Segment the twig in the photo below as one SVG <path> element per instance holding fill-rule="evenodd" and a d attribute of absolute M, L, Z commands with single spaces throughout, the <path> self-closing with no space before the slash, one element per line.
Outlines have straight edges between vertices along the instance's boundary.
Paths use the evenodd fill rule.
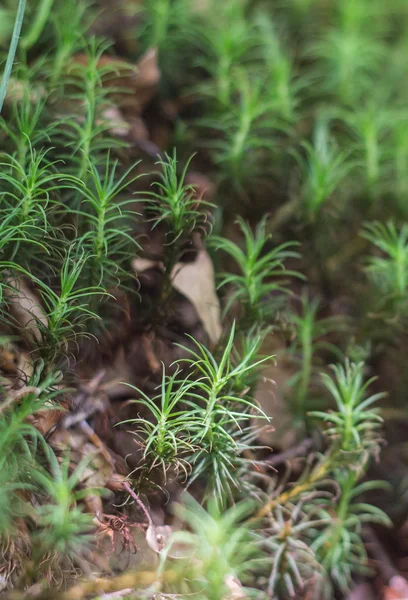
<path fill-rule="evenodd" d="M 149 527 L 153 527 L 153 522 L 151 517 L 146 507 L 140 499 L 139 497 L 130 486 L 127 482 L 123 482 L 122 485 L 123 487 L 135 501 L 138 505 L 146 517 L 147 521 L 148 521 Z"/>

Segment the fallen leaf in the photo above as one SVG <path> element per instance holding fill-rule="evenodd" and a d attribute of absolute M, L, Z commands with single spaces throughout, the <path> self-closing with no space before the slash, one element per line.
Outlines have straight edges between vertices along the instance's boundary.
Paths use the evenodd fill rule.
<path fill-rule="evenodd" d="M 164 265 L 161 262 L 143 258 L 138 257 L 132 260 L 132 267 L 137 274 L 142 273 L 149 269 L 158 267 L 162 270 L 164 269 Z"/>
<path fill-rule="evenodd" d="M 138 104 L 141 110 L 150 101 L 156 92 L 161 76 L 160 70 L 158 64 L 158 53 L 156 48 L 151 48 L 140 58 L 136 66 L 137 68 L 137 72 L 132 79 L 132 83 L 135 90 Z"/>
<path fill-rule="evenodd" d="M 118 137 L 124 137 L 128 136 L 131 130 L 131 126 L 124 118 L 119 109 L 115 106 L 111 106 L 102 111 L 102 122 L 108 124 L 110 132 Z"/>
<path fill-rule="evenodd" d="M 205 250 L 199 250 L 195 261 L 190 263 L 177 263 L 174 268 L 171 275 L 173 287 L 180 293 L 189 300 L 196 310 L 199 318 L 212 344 L 216 344 L 222 334 L 220 302 L 216 293 L 215 282 L 215 276 L 213 264 L 208 254 Z M 142 273 L 147 270 L 153 268 L 158 268 L 163 270 L 164 266 L 162 262 L 141 258 L 135 258 L 132 262 L 132 267 L 136 273 Z"/>
<path fill-rule="evenodd" d="M 41 341 L 41 334 L 38 326 L 41 324 L 47 327 L 48 321 L 41 306 L 40 301 L 36 295 L 30 289 L 24 279 L 20 278 L 18 279 L 9 279 L 8 282 L 12 289 L 7 287 L 4 292 L 8 300 L 11 312 L 29 339 L 37 341 Z"/>
<path fill-rule="evenodd" d="M 204 249 L 198 252 L 196 260 L 190 263 L 178 263 L 174 268 L 172 274 L 172 283 L 173 287 L 188 299 L 194 306 L 205 330 L 212 344 L 216 344 L 220 337 L 222 332 L 221 321 L 221 312 L 219 300 L 216 292 L 214 270 L 213 264 L 208 254 Z"/>

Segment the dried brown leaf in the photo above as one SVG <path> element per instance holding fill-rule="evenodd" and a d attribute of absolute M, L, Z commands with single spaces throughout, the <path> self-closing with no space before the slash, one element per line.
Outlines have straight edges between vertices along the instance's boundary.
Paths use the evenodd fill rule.
<path fill-rule="evenodd" d="M 39 322 L 46 327 L 48 322 L 40 303 L 39 299 L 22 278 L 17 279 L 9 279 L 8 283 L 13 289 L 8 288 L 4 291 L 9 303 L 10 310 L 26 335 L 29 341 L 38 341 L 42 338 L 38 326 Z"/>
<path fill-rule="evenodd" d="M 178 263 L 174 268 L 172 275 L 172 283 L 173 287 L 188 299 L 194 306 L 205 330 L 212 344 L 216 344 L 220 337 L 222 332 L 221 321 L 221 312 L 219 300 L 216 293 L 214 271 L 213 264 L 208 254 L 204 249 L 198 252 L 195 262 L 189 263 Z"/>

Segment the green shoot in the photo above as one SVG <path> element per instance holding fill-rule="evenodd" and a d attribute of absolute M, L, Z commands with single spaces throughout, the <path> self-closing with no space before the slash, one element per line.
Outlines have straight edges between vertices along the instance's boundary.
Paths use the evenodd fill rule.
<path fill-rule="evenodd" d="M 355 501 L 355 498 L 365 491 L 381 487 L 381 482 L 370 481 L 365 483 L 357 484 L 360 473 L 358 469 L 345 472 L 340 471 L 335 474 L 337 482 L 340 488 L 340 499 L 337 504 L 334 517 L 330 507 L 320 511 L 320 516 L 328 520 L 330 525 L 322 531 L 312 543 L 311 548 L 330 579 L 323 580 L 321 586 L 324 598 L 332 598 L 333 591 L 330 580 L 338 586 L 344 594 L 350 591 L 353 574 L 369 575 L 372 571 L 368 566 L 368 558 L 362 535 L 362 528 L 364 523 L 377 523 L 383 526 L 390 526 L 391 522 L 387 515 L 380 509 L 368 503 Z"/>
<path fill-rule="evenodd" d="M 60 354 L 67 351 L 71 342 L 75 342 L 79 336 L 88 334 L 83 330 L 87 321 L 99 318 L 89 307 L 89 303 L 92 297 L 106 294 L 101 287 L 95 286 L 79 287 L 78 285 L 89 257 L 84 254 L 74 255 L 73 247 L 69 247 L 61 267 L 58 293 L 41 280 L 35 280 L 44 305 L 45 320 L 32 314 L 41 335 L 40 351 L 46 361 L 53 363 Z"/>
<path fill-rule="evenodd" d="M 76 490 L 83 474 L 90 461 L 89 457 L 85 457 L 70 474 L 70 457 L 68 452 L 63 458 L 60 464 L 52 449 L 48 449 L 47 456 L 50 466 L 51 474 L 44 470 L 33 472 L 33 478 L 47 496 L 47 500 L 35 509 L 35 519 L 39 529 L 37 537 L 43 554 L 50 550 L 64 556 L 71 556 L 84 550 L 94 538 L 91 534 L 94 527 L 92 515 L 83 512 L 76 502 L 96 491 L 89 489 Z"/>
<path fill-rule="evenodd" d="M 251 503 L 247 501 L 236 505 L 222 512 L 213 500 L 209 502 L 207 511 L 188 495 L 184 495 L 182 504 L 175 507 L 176 516 L 191 530 L 176 532 L 170 539 L 168 554 L 178 543 L 185 544 L 194 550 L 195 561 L 184 559 L 174 565 L 179 575 L 180 583 L 178 590 L 182 589 L 185 594 L 191 594 L 201 599 L 216 600 L 227 597 L 231 593 L 232 585 L 236 581 L 245 583 L 250 580 L 251 572 L 261 554 L 258 546 L 256 537 L 251 533 L 245 523 L 245 519 L 251 511 Z M 236 583 L 240 593 L 244 593 Z"/>
<path fill-rule="evenodd" d="M 358 453 L 361 461 L 367 452 L 377 452 L 379 440 L 378 431 L 383 421 L 379 413 L 379 408 L 372 408 L 373 404 L 386 395 L 382 392 L 373 394 L 366 398 L 366 391 L 376 378 L 372 378 L 364 383 L 364 363 L 354 364 L 346 361 L 344 366 L 340 365 L 332 365 L 335 377 L 335 381 L 327 374 L 321 374 L 325 386 L 336 402 L 336 410 L 331 412 L 311 411 L 310 416 L 329 424 L 326 435 L 332 439 L 335 446 L 339 447 L 343 452 L 352 453 Z"/>
<path fill-rule="evenodd" d="M 33 21 L 30 28 L 23 37 L 21 41 L 21 48 L 26 51 L 33 47 L 39 39 L 42 32 L 43 31 L 51 12 L 54 0 L 41 0 L 39 7 L 38 7 Z"/>
<path fill-rule="evenodd" d="M 81 209 L 75 212 L 81 221 L 83 233 L 80 239 L 81 248 L 90 255 L 87 265 L 88 273 L 87 279 L 91 286 L 103 285 L 105 289 L 113 287 L 122 281 L 129 278 L 126 271 L 127 264 L 134 255 L 138 245 L 132 236 L 132 222 L 135 217 L 135 213 L 126 207 L 134 203 L 135 199 L 127 199 L 119 200 L 120 195 L 134 182 L 142 175 L 130 175 L 138 164 L 133 165 L 121 175 L 117 176 L 118 161 L 112 162 L 109 152 L 102 174 L 95 165 L 91 163 L 89 171 L 89 182 L 87 186 L 75 178 L 71 178 L 72 185 L 84 199 L 81 204 Z"/>
<path fill-rule="evenodd" d="M 190 397 L 196 399 L 197 405 L 191 412 L 193 417 L 190 429 L 191 435 L 191 443 L 198 448 L 189 459 L 192 466 L 192 474 L 189 480 L 190 484 L 198 478 L 203 476 L 207 477 L 207 495 L 213 496 L 221 506 L 227 499 L 233 500 L 233 492 L 239 490 L 242 482 L 233 475 L 245 461 L 241 456 L 242 452 L 251 448 L 253 433 L 249 419 L 250 414 L 268 418 L 253 400 L 246 395 L 237 396 L 234 392 L 235 382 L 242 379 L 245 374 L 255 370 L 267 360 L 273 357 L 256 358 L 259 347 L 258 339 L 253 338 L 252 345 L 237 364 L 232 364 L 231 355 L 235 334 L 235 324 L 234 324 L 222 355 L 218 361 L 209 350 L 194 340 L 197 350 L 186 349 L 192 357 L 182 360 L 199 374 L 195 387 L 190 393 Z"/>
<path fill-rule="evenodd" d="M 327 122 L 323 120 L 317 123 L 315 127 L 313 144 L 303 141 L 302 145 L 306 153 L 305 159 L 296 151 L 295 156 L 301 168 L 302 176 L 302 207 L 305 220 L 311 222 L 315 221 L 323 207 L 344 180 L 352 165 L 347 160 L 347 153 L 338 149 L 330 135 Z"/>
<path fill-rule="evenodd" d="M 268 321 L 275 316 L 279 302 L 284 296 L 290 293 L 287 283 L 289 277 L 302 277 L 295 271 L 286 269 L 284 262 L 289 259 L 300 259 L 300 254 L 292 249 L 297 246 L 297 242 L 286 242 L 268 250 L 269 237 L 266 232 L 267 219 L 263 218 L 258 224 L 254 234 L 251 230 L 250 226 L 241 219 L 237 221 L 244 236 L 245 246 L 244 251 L 231 241 L 220 237 L 210 237 L 210 244 L 226 252 L 235 262 L 240 272 L 239 274 L 226 273 L 221 275 L 220 288 L 227 286 L 231 288 L 232 292 L 227 302 L 226 313 L 236 301 L 242 308 L 244 320 L 257 323 Z"/>
<path fill-rule="evenodd" d="M 150 471 L 156 468 L 161 468 L 165 479 L 168 471 L 172 466 L 187 473 L 188 465 L 186 455 L 191 453 L 193 447 L 189 441 L 194 420 L 190 409 L 182 410 L 181 405 L 186 406 L 190 389 L 195 382 L 178 380 L 181 371 L 177 370 L 173 375 L 166 377 L 164 367 L 159 395 L 151 398 L 140 389 L 130 386 L 140 397 L 132 402 L 148 409 L 150 418 L 137 417 L 123 422 L 139 426 L 135 433 L 140 440 L 140 444 L 144 446 L 143 459 Z"/>
<path fill-rule="evenodd" d="M 291 401 L 295 416 L 301 424 L 305 424 L 312 397 L 311 386 L 315 379 L 316 371 L 316 362 L 320 351 L 328 351 L 334 354 L 339 353 L 336 347 L 325 340 L 325 336 L 340 329 L 342 324 L 337 318 L 318 318 L 320 303 L 318 299 L 309 299 L 305 293 L 301 298 L 301 310 L 300 314 L 294 312 L 290 314 L 289 320 L 294 327 L 294 335 L 289 351 L 295 362 L 299 362 L 299 367 L 294 376 L 290 378 L 287 385 L 291 391 Z"/>
<path fill-rule="evenodd" d="M 19 0 L 16 18 L 10 46 L 4 71 L 0 86 L 0 114 L 1 114 L 5 97 L 6 97 L 7 88 L 11 73 L 17 49 L 24 17 L 26 5 L 26 0 Z"/>
<path fill-rule="evenodd" d="M 406 295 L 408 288 L 408 227 L 405 223 L 398 231 L 393 221 L 384 224 L 379 222 L 368 223 L 361 235 L 381 251 L 382 255 L 369 257 L 366 266 L 366 271 L 374 286 L 379 291 L 379 305 L 391 315 L 395 315 L 395 311 L 404 313 L 406 305 Z"/>

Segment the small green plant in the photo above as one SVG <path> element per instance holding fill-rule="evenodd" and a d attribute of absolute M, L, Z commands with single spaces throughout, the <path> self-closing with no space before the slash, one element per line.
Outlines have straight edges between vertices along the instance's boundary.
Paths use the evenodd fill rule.
<path fill-rule="evenodd" d="M 76 213 L 81 224 L 82 235 L 78 243 L 90 257 L 86 265 L 88 272 L 86 276 L 87 281 L 93 286 L 102 286 L 106 289 L 117 286 L 120 282 L 130 278 L 128 274 L 130 270 L 128 264 L 139 246 L 132 236 L 132 222 L 137 214 L 126 207 L 135 202 L 135 199 L 119 199 L 121 194 L 134 182 L 138 179 L 141 175 L 131 175 L 138 163 L 132 166 L 121 175 L 117 175 L 118 161 L 112 161 L 109 152 L 106 157 L 105 166 L 103 172 L 94 164 L 90 164 L 88 185 L 75 178 L 71 179 L 72 185 L 83 198 L 80 208 Z"/>
<path fill-rule="evenodd" d="M 238 70 L 232 79 L 231 86 L 231 99 L 220 114 L 215 111 L 214 116 L 201 120 L 200 125 L 215 132 L 212 138 L 204 144 L 211 150 L 212 158 L 220 173 L 220 179 L 226 186 L 231 187 L 243 198 L 247 198 L 248 194 L 247 190 L 265 181 L 265 177 L 270 168 L 274 151 L 277 145 L 274 141 L 278 132 L 285 131 L 285 125 L 280 122 L 274 111 L 276 105 L 274 99 L 269 97 L 267 86 L 264 79 L 253 75 L 248 70 Z"/>
<path fill-rule="evenodd" d="M 78 501 L 97 491 L 89 489 L 76 489 L 86 468 L 91 460 L 86 456 L 70 473 L 70 455 L 66 454 L 60 463 L 50 448 L 46 454 L 50 465 L 50 473 L 44 470 L 38 470 L 33 473 L 34 480 L 46 496 L 45 501 L 35 510 L 35 519 L 38 529 L 38 541 L 42 553 L 49 551 L 65 556 L 71 556 L 84 550 L 94 538 L 91 534 L 94 527 L 92 515 L 85 512 L 77 505 Z"/>
<path fill-rule="evenodd" d="M 352 110 L 342 113 L 341 116 L 354 140 L 354 151 L 356 159 L 356 164 L 363 173 L 365 186 L 362 192 L 373 204 L 379 196 L 387 178 L 388 162 L 388 152 L 387 137 L 389 133 L 392 116 L 388 107 L 384 107 L 376 101 L 369 100 L 361 106 Z"/>
<path fill-rule="evenodd" d="M 281 37 L 278 32 L 275 24 L 262 10 L 256 17 L 255 22 L 261 36 L 260 52 L 271 79 L 268 83 L 268 90 L 270 98 L 273 99 L 274 109 L 278 116 L 289 123 L 294 121 L 300 102 L 300 94 L 307 84 L 307 78 L 299 76 L 297 72 L 293 57 L 283 45 Z"/>
<path fill-rule="evenodd" d="M 377 249 L 381 251 L 382 255 L 369 257 L 366 266 L 366 271 L 374 286 L 379 291 L 378 303 L 380 309 L 385 310 L 386 314 L 404 313 L 406 304 L 406 292 L 408 288 L 408 228 L 405 224 L 398 230 L 393 221 L 387 223 L 373 222 L 367 224 L 362 232 L 362 236 L 374 245 Z"/>
<path fill-rule="evenodd" d="M 34 98 L 30 96 L 31 92 L 27 85 L 23 90 L 23 95 L 21 99 L 17 99 L 13 101 L 11 106 L 12 116 L 7 120 L 1 119 L 0 124 L 8 139 L 13 141 L 12 153 L 16 152 L 15 159 L 23 168 L 27 168 L 27 162 L 33 149 L 37 149 L 41 143 L 42 144 L 48 140 L 49 134 L 53 127 L 49 125 L 43 125 L 44 110 L 46 102 L 45 99 Z"/>
<path fill-rule="evenodd" d="M 286 268 L 284 262 L 287 260 L 300 258 L 300 254 L 292 249 L 299 245 L 295 242 L 286 242 L 268 250 L 269 237 L 266 232 L 267 224 L 266 216 L 258 224 L 254 233 L 244 220 L 238 219 L 238 224 L 244 236 L 245 248 L 244 250 L 230 240 L 216 236 L 210 238 L 210 244 L 227 253 L 234 261 L 239 269 L 240 274 L 228 273 L 222 274 L 219 288 L 230 287 L 232 292 L 227 301 L 225 311 L 229 311 L 236 300 L 242 308 L 244 321 L 251 323 L 267 322 L 274 317 L 283 297 L 289 293 L 287 285 L 289 277 L 302 277 L 298 272 Z"/>
<path fill-rule="evenodd" d="M 330 135 L 327 121 L 321 120 L 315 125 L 313 144 L 304 141 L 302 145 L 306 153 L 305 158 L 296 152 L 295 157 L 300 166 L 302 174 L 302 182 L 301 203 L 305 221 L 312 222 L 316 220 L 323 207 L 344 180 L 353 165 L 347 160 L 348 154 L 338 148 Z"/>
<path fill-rule="evenodd" d="M 43 362 L 38 362 L 32 375 L 28 382 L 26 387 L 21 390 L 10 390 L 5 382 L 1 381 L 0 396 L 0 462 L 2 501 L 2 511 L 0 521 L 0 536 L 13 535 L 16 529 L 16 519 L 29 512 L 20 493 L 24 491 L 29 494 L 34 489 L 33 473 L 39 470 L 38 457 L 44 446 L 44 440 L 39 432 L 32 422 L 34 415 L 39 411 L 56 407 L 58 398 L 62 393 L 58 386 L 61 379 L 61 374 L 57 372 L 46 373 Z"/>
<path fill-rule="evenodd" d="M 71 343 L 75 342 L 80 335 L 87 335 L 87 331 L 83 331 L 85 323 L 91 319 L 97 319 L 98 315 L 89 308 L 89 304 L 92 297 L 105 295 L 107 293 L 99 286 L 88 286 L 82 287 L 78 285 L 89 257 L 83 253 L 75 256 L 73 245 L 67 251 L 62 264 L 58 285 L 58 291 L 54 291 L 47 283 L 38 279 L 35 280 L 44 306 L 44 318 L 40 318 L 33 313 L 33 318 L 39 330 L 41 338 L 39 346 L 40 351 L 47 363 L 53 363 L 61 354 L 68 351 Z"/>
<path fill-rule="evenodd" d="M 368 7 L 367 3 L 359 0 L 353 3 L 345 0 L 338 3 L 335 7 L 335 21 L 331 27 L 327 28 L 319 41 L 313 44 L 311 52 L 317 59 L 316 71 L 321 80 L 321 88 L 323 92 L 331 94 L 343 105 L 353 105 L 362 100 L 373 86 L 374 78 L 379 72 L 384 52 L 375 17 L 376 8 L 374 2 Z"/>
<path fill-rule="evenodd" d="M 192 420 L 190 442 L 196 449 L 189 461 L 192 467 L 192 473 L 189 479 L 189 485 L 198 478 L 203 476 L 207 477 L 207 495 L 215 497 L 220 505 L 233 498 L 233 491 L 240 488 L 241 482 L 233 475 L 245 461 L 242 453 L 252 447 L 253 433 L 250 422 L 250 414 L 268 419 L 248 393 L 236 395 L 234 387 L 236 380 L 242 381 L 244 375 L 253 371 L 271 357 L 256 358 L 259 348 L 259 340 L 252 338 L 252 344 L 236 364 L 232 363 L 231 356 L 235 334 L 235 324 L 233 324 L 227 343 L 219 361 L 214 357 L 209 350 L 194 340 L 196 350 L 187 349 L 191 357 L 182 361 L 199 374 L 194 389 L 190 391 L 191 400 L 196 400 L 196 405 L 191 411 Z"/>
<path fill-rule="evenodd" d="M 0 167 L 4 168 L 0 176 L 5 191 L 3 197 L 5 205 L 18 206 L 16 224 L 25 228 L 32 241 L 41 241 L 46 244 L 45 237 L 50 238 L 50 228 L 48 220 L 51 206 L 56 203 L 51 200 L 54 192 L 62 187 L 62 177 L 54 170 L 54 165 L 49 163 L 47 159 L 47 153 L 43 151 L 37 152 L 30 147 L 29 158 L 25 165 L 20 163 L 17 159 L 9 155 L 5 156 L 6 162 L 1 162 Z"/>
<path fill-rule="evenodd" d="M 325 434 L 334 440 L 334 444 L 339 446 L 343 452 L 359 452 L 362 456 L 364 452 L 376 450 L 379 441 L 378 430 L 383 421 L 377 408 L 372 408 L 373 404 L 386 395 L 382 392 L 376 393 L 366 398 L 366 391 L 376 378 L 372 378 L 364 382 L 364 363 L 353 364 L 346 360 L 345 365 L 332 365 L 335 377 L 335 381 L 327 374 L 321 374 L 324 384 L 336 402 L 337 410 L 332 412 L 311 411 L 310 415 L 330 424 Z"/>
<path fill-rule="evenodd" d="M 107 48 L 107 43 L 98 43 L 94 38 L 86 48 L 85 59 L 84 63 L 77 61 L 71 64 L 69 75 L 65 80 L 72 90 L 68 96 L 72 102 L 73 113 L 63 118 L 60 127 L 61 144 L 67 150 L 58 157 L 66 161 L 69 166 L 68 171 L 86 184 L 90 178 L 89 164 L 99 165 L 105 163 L 107 153 L 123 145 L 121 141 L 114 137 L 110 132 L 111 125 L 104 115 L 104 111 L 111 106 L 109 98 L 117 90 L 117 86 L 112 86 L 111 81 L 117 74 L 118 66 L 110 63 L 102 63 L 101 58 Z"/>
<path fill-rule="evenodd" d="M 373 505 L 355 500 L 362 493 L 382 486 L 382 482 L 373 482 L 357 483 L 362 474 L 358 467 L 348 472 L 341 471 L 335 472 L 335 479 L 340 489 L 340 498 L 337 504 L 334 517 L 329 507 L 320 511 L 320 517 L 327 520 L 330 524 L 321 532 L 311 544 L 311 548 L 315 553 L 317 559 L 327 574 L 326 578 L 320 584 L 324 598 L 332 598 L 333 590 L 331 582 L 335 583 L 343 593 L 348 593 L 353 575 L 358 574 L 365 575 L 370 574 L 371 570 L 368 566 L 368 558 L 362 535 L 362 528 L 365 523 L 378 523 L 384 526 L 390 526 L 391 522 L 387 515 L 381 510 Z"/>
<path fill-rule="evenodd" d="M 200 45 L 203 51 L 203 57 L 198 62 L 206 71 L 210 77 L 210 83 L 206 82 L 199 87 L 200 91 L 214 100 L 216 114 L 218 110 L 223 112 L 231 107 L 233 91 L 235 86 L 234 79 L 236 69 L 252 62 L 257 42 L 256 30 L 247 19 L 246 12 L 246 3 L 238 0 L 234 0 L 223 4 L 221 8 L 217 2 L 209 27 L 208 21 L 204 21 L 199 30 L 199 36 Z"/>
<path fill-rule="evenodd" d="M 138 417 L 124 422 L 139 426 L 135 433 L 140 439 L 139 443 L 144 446 L 143 457 L 149 471 L 161 467 L 165 479 L 168 471 L 172 466 L 187 473 L 189 466 L 186 455 L 191 454 L 193 447 L 190 441 L 194 420 L 191 409 L 188 405 L 188 394 L 195 382 L 179 380 L 181 374 L 178 369 L 172 376 L 166 376 L 164 366 L 159 396 L 151 398 L 140 389 L 130 386 L 139 396 L 135 403 L 149 409 L 149 418 Z"/>
<path fill-rule="evenodd" d="M 191 56 L 188 50 L 191 46 L 195 36 L 196 18 L 190 2 L 186 0 L 147 0 L 140 9 L 142 20 L 142 25 L 137 31 L 144 50 L 155 48 L 158 52 L 158 62 L 165 79 L 165 83 L 174 83 L 181 79 Z"/>
<path fill-rule="evenodd" d="M 195 197 L 193 186 L 185 183 L 187 172 L 193 157 L 187 161 L 180 176 L 177 171 L 177 159 L 175 151 L 172 156 L 166 155 L 164 160 L 159 160 L 156 164 L 161 167 L 160 180 L 152 185 L 158 190 L 147 195 L 148 206 L 158 215 L 153 218 L 153 229 L 162 223 L 166 226 L 168 238 L 168 244 L 172 246 L 177 242 L 182 244 L 191 233 L 205 224 L 205 212 L 198 210 L 202 202 Z M 208 206 L 207 202 L 202 203 Z"/>
<path fill-rule="evenodd" d="M 322 574 L 322 570 L 313 550 L 307 542 L 309 537 L 331 521 L 329 517 L 319 518 L 317 514 L 320 510 L 319 503 L 320 497 L 283 506 L 279 506 L 269 515 L 266 529 L 262 533 L 264 550 L 267 556 L 265 563 L 272 559 L 272 563 L 268 583 L 268 592 L 270 597 L 280 593 L 288 593 L 292 598 L 296 593 L 296 589 L 307 589 L 309 583 L 314 581 Z"/>
<path fill-rule="evenodd" d="M 317 318 L 320 307 L 319 299 L 309 299 L 305 293 L 301 298 L 301 308 L 300 313 L 292 312 L 289 317 L 289 322 L 294 326 L 294 333 L 289 352 L 295 364 L 299 364 L 297 371 L 288 381 L 287 386 L 290 390 L 290 400 L 292 404 L 294 413 L 300 423 L 307 424 L 307 412 L 310 408 L 310 402 L 313 397 L 311 390 L 312 383 L 316 383 L 316 375 L 319 353 L 327 351 L 334 355 L 339 354 L 337 347 L 329 342 L 326 336 L 341 329 L 344 324 L 337 318 L 330 317 L 322 318 Z"/>
<path fill-rule="evenodd" d="M 173 547 L 180 543 L 193 549 L 196 561 L 180 560 L 174 567 L 179 575 L 178 580 L 179 586 L 176 590 L 192 594 L 200 600 L 215 600 L 226 597 L 236 588 L 243 594 L 240 582 L 244 585 L 251 580 L 251 571 L 261 553 L 255 537 L 245 523 L 245 518 L 251 513 L 251 502 L 242 502 L 222 512 L 214 500 L 209 501 L 207 511 L 189 495 L 184 495 L 182 504 L 175 507 L 176 516 L 189 527 L 190 532 L 176 532 L 170 539 L 168 550 L 170 556 Z M 171 561 L 167 559 L 164 566 Z"/>
<path fill-rule="evenodd" d="M 164 269 L 164 279 L 161 298 L 166 300 L 172 292 L 171 280 L 174 268 L 181 258 L 184 252 L 190 243 L 193 232 L 198 231 L 205 236 L 208 223 L 208 215 L 206 211 L 211 205 L 202 199 L 197 199 L 194 188 L 185 182 L 187 172 L 193 156 L 187 161 L 181 173 L 178 174 L 176 153 L 174 151 L 173 156 L 167 155 L 156 163 L 161 167 L 160 179 L 153 184 L 156 191 L 150 191 L 145 195 L 146 205 L 152 212 L 152 229 L 163 226 L 166 238 L 165 253 L 163 257 Z"/>
<path fill-rule="evenodd" d="M 89 8 L 87 0 L 54 0 L 55 4 L 50 15 L 55 43 L 55 49 L 52 62 L 49 67 L 50 83 L 50 88 L 62 95 L 69 82 L 66 77 L 67 68 L 74 54 L 83 48 L 84 36 L 87 29 L 86 17 L 85 16 L 87 8 Z M 88 92 L 91 92 L 92 81 L 90 76 L 89 83 L 90 87 Z"/>

